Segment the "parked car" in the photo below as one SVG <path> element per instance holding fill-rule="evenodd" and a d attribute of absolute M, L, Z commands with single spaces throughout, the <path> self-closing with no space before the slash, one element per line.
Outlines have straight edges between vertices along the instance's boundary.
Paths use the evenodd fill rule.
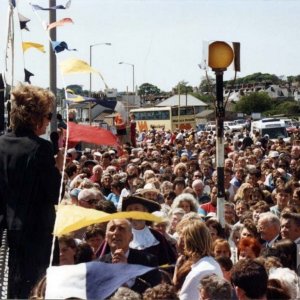
<path fill-rule="evenodd" d="M 224 124 L 224 126 L 228 126 L 231 133 L 232 132 L 237 132 L 242 130 L 243 128 L 243 126 L 239 124 L 237 124 L 233 121 L 225 121 Z"/>

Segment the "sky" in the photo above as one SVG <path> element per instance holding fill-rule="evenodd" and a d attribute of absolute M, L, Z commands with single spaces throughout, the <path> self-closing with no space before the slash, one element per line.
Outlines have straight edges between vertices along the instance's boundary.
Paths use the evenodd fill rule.
<path fill-rule="evenodd" d="M 89 90 L 89 74 L 84 74 L 61 76 L 59 63 L 69 58 L 76 58 L 89 62 L 90 45 L 98 43 L 111 43 L 111 46 L 101 45 L 92 47 L 92 66 L 100 72 L 109 88 L 115 88 L 119 91 L 133 90 L 133 69 L 131 65 L 118 63 L 122 61 L 134 65 L 135 87 L 149 82 L 164 91 L 169 91 L 183 80 L 194 87 L 199 85 L 206 73 L 197 66 L 202 61 L 203 41 L 224 41 L 241 42 L 241 72 L 237 73 L 239 78 L 258 72 L 289 76 L 300 74 L 300 41 L 299 37 L 300 25 L 300 1 L 296 0 L 73 0 L 68 10 L 57 10 L 57 20 L 68 17 L 73 19 L 74 23 L 57 28 L 57 40 L 66 42 L 70 48 L 75 48 L 79 51 L 67 51 L 57 54 L 58 67 L 57 78 L 57 87 L 61 88 L 70 84 L 78 84 Z M 42 11 L 33 12 L 28 0 L 17 0 L 16 17 L 17 12 L 32 20 L 28 23 L 29 31 L 19 30 L 17 18 L 15 18 L 15 59 L 14 82 L 23 81 L 23 71 L 24 67 L 36 75 L 31 78 L 32 84 L 44 87 L 49 87 L 49 61 L 48 36 L 42 26 L 42 21 L 48 22 L 48 12 Z M 8 0 L 0 0 L 0 73 L 5 69 L 5 51 L 7 35 Z M 47 53 L 42 53 L 33 48 L 22 54 L 21 41 L 28 41 L 40 43 L 46 46 Z M 98 75 L 92 75 L 92 90 L 104 90 L 104 84 Z M 49 0 L 31 0 L 32 4 L 48 7 Z M 228 80 L 234 77 L 234 71 L 229 69 L 224 74 L 224 79 Z M 65 5 L 68 0 L 56 0 L 57 4 Z M 215 75 L 209 70 L 210 77 Z"/>

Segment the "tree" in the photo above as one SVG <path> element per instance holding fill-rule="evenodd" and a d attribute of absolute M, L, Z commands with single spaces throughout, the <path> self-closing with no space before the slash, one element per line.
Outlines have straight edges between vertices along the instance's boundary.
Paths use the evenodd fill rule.
<path fill-rule="evenodd" d="M 192 93 L 193 91 L 193 87 L 187 84 L 189 83 L 185 81 L 181 81 L 176 85 L 177 86 L 173 88 L 173 92 L 176 94 L 185 94 Z"/>
<path fill-rule="evenodd" d="M 294 115 L 298 114 L 300 110 L 299 108 L 299 104 L 295 101 L 286 101 L 282 103 L 281 102 L 278 106 L 277 104 L 276 106 L 273 112 L 274 112 L 274 114 Z"/>
<path fill-rule="evenodd" d="M 253 112 L 264 112 L 270 110 L 272 107 L 272 101 L 270 97 L 269 97 L 267 93 L 260 92 L 256 92 L 254 93 L 249 94 L 251 95 L 243 96 L 236 104 L 234 110 L 237 112 L 245 113 L 245 114 L 249 115 Z"/>
<path fill-rule="evenodd" d="M 155 95 L 159 95 L 161 92 L 161 90 L 156 86 L 149 83 L 145 83 L 141 85 L 138 90 L 138 95 L 143 96 Z"/>
<path fill-rule="evenodd" d="M 215 82 L 215 78 L 209 76 L 207 77 L 203 77 L 199 87 L 201 93 L 204 94 L 212 94 L 213 90 L 214 92 Z"/>

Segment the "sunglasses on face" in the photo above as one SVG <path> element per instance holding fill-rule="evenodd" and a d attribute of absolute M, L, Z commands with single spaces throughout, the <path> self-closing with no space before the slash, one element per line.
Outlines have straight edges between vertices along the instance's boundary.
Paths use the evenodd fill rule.
<path fill-rule="evenodd" d="M 51 121 L 53 114 L 52 112 L 49 113 L 44 116 L 50 121 Z"/>

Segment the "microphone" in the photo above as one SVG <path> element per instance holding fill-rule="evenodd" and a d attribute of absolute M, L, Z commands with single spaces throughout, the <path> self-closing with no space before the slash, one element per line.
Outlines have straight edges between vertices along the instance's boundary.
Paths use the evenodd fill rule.
<path fill-rule="evenodd" d="M 50 135 L 50 139 L 52 143 L 54 155 L 55 155 L 59 152 L 59 148 L 58 144 L 59 136 L 57 132 L 55 131 L 53 131 Z"/>

